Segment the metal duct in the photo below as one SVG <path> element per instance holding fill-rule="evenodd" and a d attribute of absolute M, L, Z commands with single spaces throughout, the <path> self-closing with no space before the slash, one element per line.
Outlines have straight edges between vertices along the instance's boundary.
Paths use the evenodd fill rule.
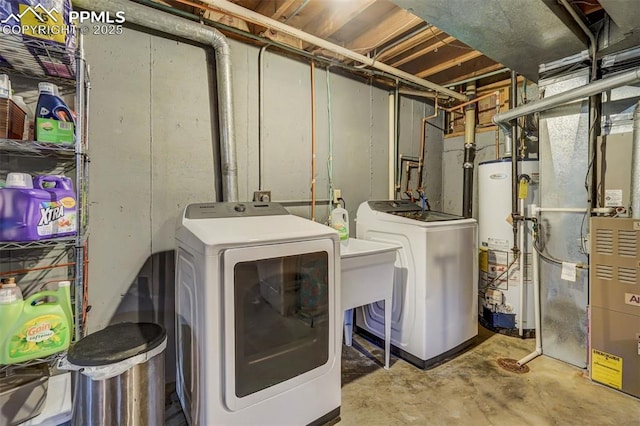
<path fill-rule="evenodd" d="M 493 118 L 493 122 L 504 132 L 505 138 L 511 138 L 511 121 L 528 114 L 544 111 L 563 104 L 604 92 L 610 89 L 634 83 L 640 80 L 640 68 L 609 78 L 596 81 L 566 92 L 561 93 L 538 101 L 528 103 L 516 108 L 511 109 L 503 113 L 496 114 Z"/>
<path fill-rule="evenodd" d="M 406 9 L 492 59 L 506 66 L 533 81 L 538 81 L 538 69 L 539 65 L 579 53 L 586 48 L 586 37 L 564 9 L 554 0 L 491 0 L 391 0 L 396 4 Z"/>
<path fill-rule="evenodd" d="M 633 148 L 632 155 L 631 178 L 631 185 L 630 189 L 631 199 L 631 211 L 633 219 L 640 219 L 640 100 L 636 106 L 633 118 Z"/>
<path fill-rule="evenodd" d="M 115 13 L 119 11 L 124 12 L 127 23 L 141 26 L 153 30 L 177 36 L 182 38 L 213 47 L 216 59 L 218 103 L 220 134 L 220 146 L 223 201 L 238 201 L 237 167 L 233 113 L 232 83 L 231 76 L 231 54 L 229 45 L 224 35 L 214 28 L 206 26 L 178 17 L 127 1 L 121 0 L 73 0 L 73 5 L 82 9 Z"/>
<path fill-rule="evenodd" d="M 640 15 L 637 2 L 626 0 L 599 0 L 600 4 L 611 18 L 620 28 L 623 32 L 627 33 L 637 31 L 639 24 Z"/>

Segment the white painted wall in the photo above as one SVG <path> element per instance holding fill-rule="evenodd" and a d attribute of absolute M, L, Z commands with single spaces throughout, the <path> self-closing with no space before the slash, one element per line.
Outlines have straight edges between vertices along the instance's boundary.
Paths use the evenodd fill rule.
<path fill-rule="evenodd" d="M 451 214 L 462 215 L 463 183 L 464 141 L 464 136 L 445 138 L 444 143 L 442 172 L 443 202 L 443 211 Z M 473 217 L 477 219 L 478 203 L 478 184 L 477 180 L 478 172 L 478 165 L 483 162 L 496 159 L 496 152 L 495 145 L 496 135 L 495 131 L 489 131 L 476 134 L 476 157 L 474 165 L 474 172 Z M 500 153 L 504 152 L 503 138 L 500 134 Z"/>

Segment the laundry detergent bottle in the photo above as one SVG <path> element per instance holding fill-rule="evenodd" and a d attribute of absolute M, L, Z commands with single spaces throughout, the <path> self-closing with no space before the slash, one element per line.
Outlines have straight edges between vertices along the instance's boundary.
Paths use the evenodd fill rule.
<path fill-rule="evenodd" d="M 338 231 L 340 240 L 342 246 L 348 245 L 349 233 L 349 222 L 348 211 L 341 207 L 337 207 L 332 210 L 330 218 L 331 218 L 331 226 Z"/>
<path fill-rule="evenodd" d="M 0 303 L 0 321 L 3 325 L 0 329 L 0 364 L 13 364 L 44 357 L 66 350 L 69 346 L 71 340 L 73 325 L 71 314 L 70 287 L 67 282 L 62 282 L 55 291 L 42 291 L 34 294 L 23 301 L 21 300 L 5 304 Z"/>
<path fill-rule="evenodd" d="M 39 133 L 53 130 L 51 120 L 73 123 L 75 127 L 75 115 L 68 107 L 64 101 L 60 98 L 58 88 L 55 84 L 44 82 L 40 82 L 38 86 L 39 90 L 39 94 L 35 114 L 36 121 L 35 128 L 35 138 L 39 141 L 44 140 Z"/>
<path fill-rule="evenodd" d="M 72 181 L 69 177 L 53 175 L 38 175 L 33 181 L 34 188 L 44 191 L 48 193 L 49 201 L 40 203 L 37 233 L 40 238 L 45 238 L 69 236 L 74 235 L 77 229 L 77 201 Z"/>

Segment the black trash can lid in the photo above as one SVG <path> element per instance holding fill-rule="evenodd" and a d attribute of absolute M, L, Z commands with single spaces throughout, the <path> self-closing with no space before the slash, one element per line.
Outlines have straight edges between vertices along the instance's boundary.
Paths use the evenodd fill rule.
<path fill-rule="evenodd" d="M 151 323 L 136 323 L 126 322 L 109 326 L 97 332 L 91 334 L 83 338 L 70 348 L 67 355 L 67 360 L 74 365 L 84 367 L 93 367 L 117 363 L 140 354 L 148 352 L 162 344 L 166 337 L 166 331 L 162 325 Z"/>

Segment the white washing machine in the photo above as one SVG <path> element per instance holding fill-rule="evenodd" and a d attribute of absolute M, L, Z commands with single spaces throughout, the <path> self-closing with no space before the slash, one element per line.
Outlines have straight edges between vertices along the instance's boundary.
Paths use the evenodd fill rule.
<path fill-rule="evenodd" d="M 423 211 L 421 207 L 407 200 L 364 201 L 358 208 L 356 222 L 357 238 L 399 244 L 395 266 L 391 340 L 393 353 L 421 368 L 427 368 L 442 361 L 469 346 L 477 333 L 477 299 L 478 263 L 477 223 L 475 219 L 470 219 L 435 211 Z M 359 332 L 375 340 L 384 338 L 384 309 L 380 302 L 359 308 L 356 323 Z"/>
<path fill-rule="evenodd" d="M 322 424 L 339 416 L 341 400 L 341 337 L 342 315 L 339 290 L 340 262 L 338 234 L 331 228 L 290 214 L 280 205 L 272 203 L 209 203 L 187 205 L 176 229 L 176 300 L 177 392 L 190 425 L 293 425 Z"/>

